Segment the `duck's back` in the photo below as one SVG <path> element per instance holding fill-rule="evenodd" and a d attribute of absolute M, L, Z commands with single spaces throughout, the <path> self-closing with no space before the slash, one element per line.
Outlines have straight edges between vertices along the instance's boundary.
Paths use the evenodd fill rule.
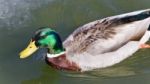
<path fill-rule="evenodd" d="M 120 15 L 110 17 L 99 20 L 92 22 L 80 27 L 71 34 L 63 43 L 66 50 L 70 55 L 72 55 L 76 53 L 81 53 L 86 52 L 93 55 L 100 54 L 113 51 L 119 48 L 123 45 L 132 40 L 139 40 L 143 35 L 147 29 L 150 23 L 150 9 L 145 10 L 139 11 L 138 11 Z"/>

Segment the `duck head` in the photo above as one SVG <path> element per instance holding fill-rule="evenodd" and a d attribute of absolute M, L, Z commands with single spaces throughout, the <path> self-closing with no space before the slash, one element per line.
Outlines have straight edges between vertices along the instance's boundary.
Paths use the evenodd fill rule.
<path fill-rule="evenodd" d="M 46 27 L 42 28 L 41 28 L 36 31 L 34 36 L 32 38 L 29 44 L 26 49 L 21 52 L 20 54 L 20 58 L 25 58 L 29 56 L 39 49 L 40 48 L 46 48 L 48 49 L 48 53 L 51 54 L 58 54 L 64 51 L 64 50 L 61 39 L 58 33 L 51 29 Z"/>

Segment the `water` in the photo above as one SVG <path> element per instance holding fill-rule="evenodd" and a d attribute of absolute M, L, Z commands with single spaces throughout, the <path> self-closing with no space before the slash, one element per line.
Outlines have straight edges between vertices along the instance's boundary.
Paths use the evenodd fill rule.
<path fill-rule="evenodd" d="M 31 0 L 0 0 L 0 40 L 1 38 L 0 44 L 1 48 L 0 49 L 0 84 L 118 84 L 132 84 L 149 84 L 150 72 L 150 54 L 149 49 L 140 50 L 131 57 L 117 65 L 105 69 L 94 71 L 89 72 L 81 73 L 58 71 L 48 66 L 41 57 L 38 57 L 43 54 L 40 51 L 27 59 L 23 60 L 19 59 L 18 53 L 25 47 L 32 36 L 36 29 L 43 26 L 49 26 L 59 32 L 63 40 L 74 30 L 78 27 L 86 23 L 105 17 L 109 16 L 123 13 L 131 11 L 143 9 L 150 8 L 149 4 L 150 2 L 149 0 Z"/>

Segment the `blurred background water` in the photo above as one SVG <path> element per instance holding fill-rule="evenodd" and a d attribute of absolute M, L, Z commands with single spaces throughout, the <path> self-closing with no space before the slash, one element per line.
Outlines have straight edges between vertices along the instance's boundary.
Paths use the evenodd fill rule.
<path fill-rule="evenodd" d="M 34 54 L 33 56 L 23 60 L 19 59 L 18 53 L 24 48 L 25 48 L 36 29 L 40 28 L 38 27 L 48 26 L 54 29 L 59 32 L 63 40 L 72 32 L 78 27 L 86 23 L 99 19 L 109 16 L 115 15 L 132 11 L 150 8 L 149 4 L 150 0 L 0 0 L 0 84 L 78 84 L 118 84 L 149 84 L 150 82 L 149 77 L 150 79 L 150 54 L 149 49 L 140 50 L 131 57 L 117 65 L 108 68 L 89 72 L 81 73 L 66 72 L 58 71 L 52 68 L 45 63 L 40 56 L 43 51 L 40 51 Z"/>

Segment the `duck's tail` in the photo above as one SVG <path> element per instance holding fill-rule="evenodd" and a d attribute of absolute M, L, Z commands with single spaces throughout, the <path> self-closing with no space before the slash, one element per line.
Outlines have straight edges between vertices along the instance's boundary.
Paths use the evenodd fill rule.
<path fill-rule="evenodd" d="M 124 24 L 128 23 L 142 20 L 146 19 L 150 17 L 150 9 L 144 9 L 146 10 L 141 10 L 132 12 L 119 15 L 110 17 L 108 18 L 115 20 L 120 22 L 117 23 Z"/>

